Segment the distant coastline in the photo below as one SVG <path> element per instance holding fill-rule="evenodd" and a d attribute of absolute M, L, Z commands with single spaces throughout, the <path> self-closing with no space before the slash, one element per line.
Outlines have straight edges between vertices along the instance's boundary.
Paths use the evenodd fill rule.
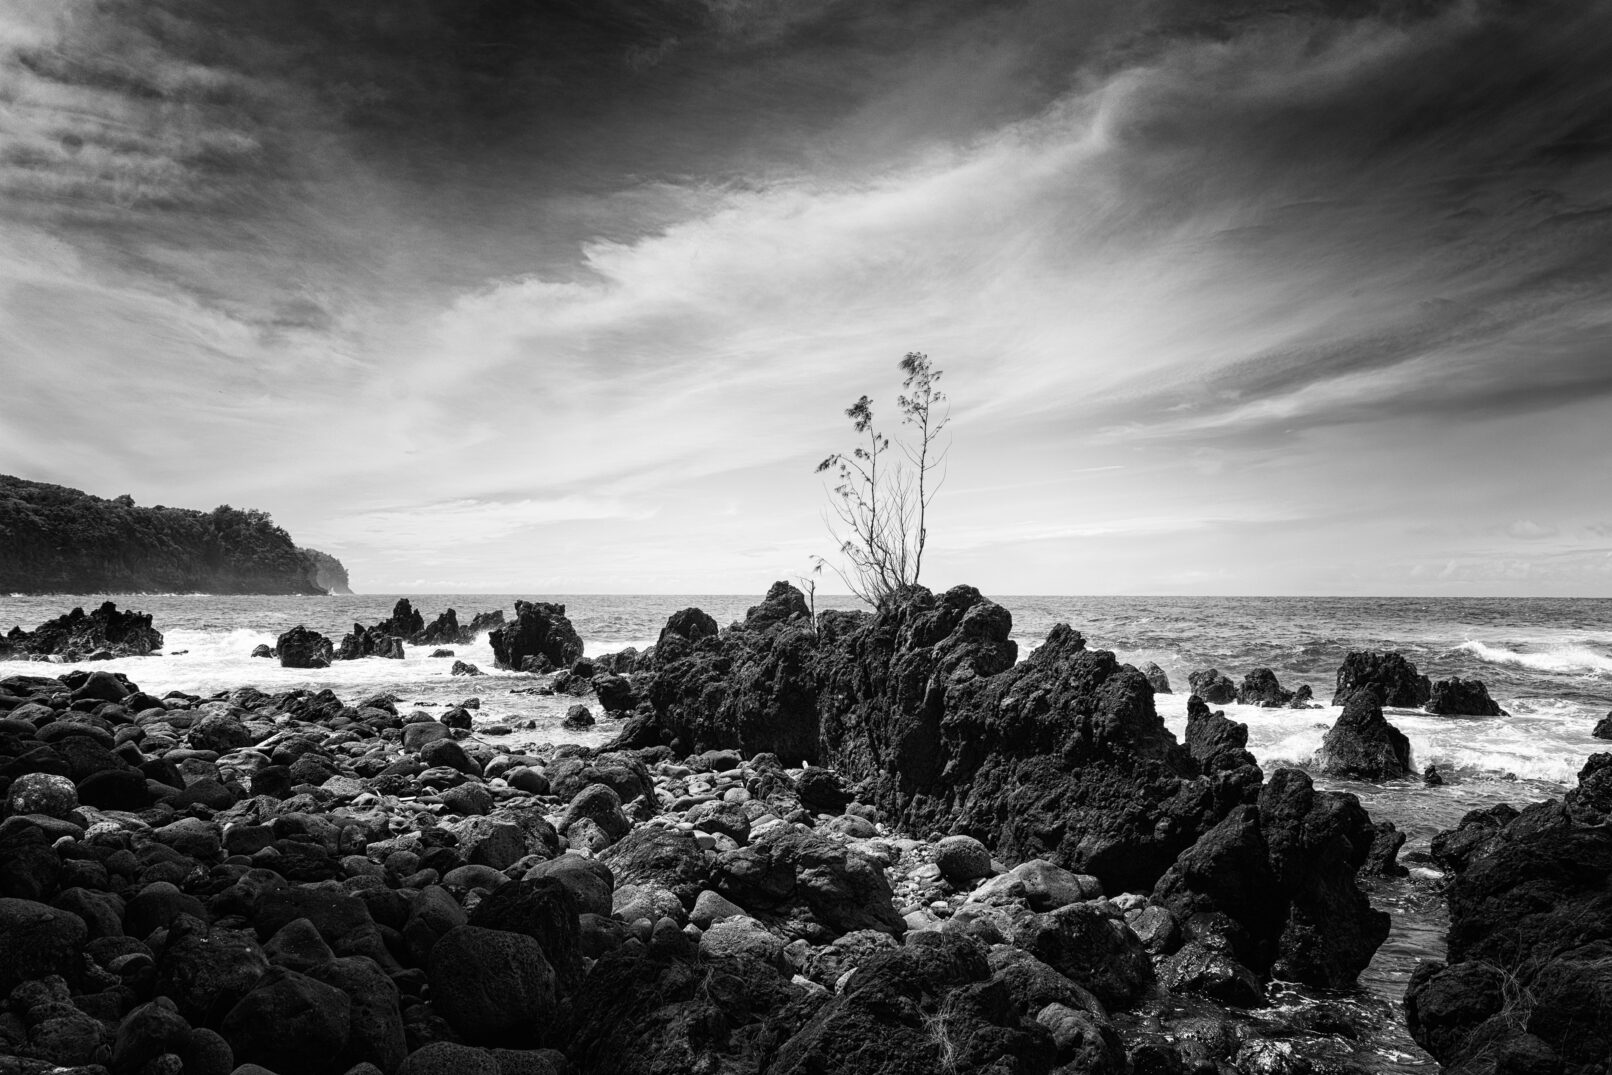
<path fill-rule="evenodd" d="M 127 593 L 197 593 L 217 595 L 323 595 L 352 593 L 344 565 L 326 552 L 298 547 L 266 512 L 222 505 L 209 512 L 162 506 L 138 507 L 129 495 L 106 499 L 75 489 L 0 474 L 0 593 L 25 594 Z"/>

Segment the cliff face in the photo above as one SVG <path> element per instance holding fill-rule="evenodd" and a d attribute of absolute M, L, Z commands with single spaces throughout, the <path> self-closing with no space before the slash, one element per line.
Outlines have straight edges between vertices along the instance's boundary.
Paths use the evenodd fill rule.
<path fill-rule="evenodd" d="M 327 553 L 311 548 L 303 548 L 298 550 L 310 568 L 315 585 L 331 595 L 352 595 L 347 570 L 339 560 Z"/>
<path fill-rule="evenodd" d="M 0 593 L 193 592 L 224 594 L 324 594 L 328 590 L 316 583 L 314 567 L 266 513 L 221 506 L 210 512 L 164 507 L 137 507 L 128 495 L 107 500 L 72 489 L 0 475 Z"/>

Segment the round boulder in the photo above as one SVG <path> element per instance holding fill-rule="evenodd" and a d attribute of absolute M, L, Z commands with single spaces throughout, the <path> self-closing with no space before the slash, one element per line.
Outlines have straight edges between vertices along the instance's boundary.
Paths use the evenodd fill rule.
<path fill-rule="evenodd" d="M 64 776 L 38 772 L 21 775 L 10 787 L 7 797 L 7 804 L 11 814 L 40 814 L 56 818 L 65 818 L 79 806 L 79 798 L 73 782 Z"/>
<path fill-rule="evenodd" d="M 533 1044 L 556 1014 L 556 974 L 538 941 L 524 934 L 466 925 L 449 930 L 436 944 L 431 953 L 429 977 L 433 1007 L 466 1041 L 490 1044 Z"/>
<path fill-rule="evenodd" d="M 992 874 L 991 853 L 978 839 L 964 835 L 955 835 L 943 838 L 936 846 L 936 863 L 946 880 L 954 884 L 960 884 Z"/>

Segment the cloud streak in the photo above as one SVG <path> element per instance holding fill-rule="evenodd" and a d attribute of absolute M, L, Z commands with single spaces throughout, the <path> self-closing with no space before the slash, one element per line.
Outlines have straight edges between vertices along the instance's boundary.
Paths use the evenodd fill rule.
<path fill-rule="evenodd" d="M 0 455 L 27 475 L 174 502 L 258 502 L 341 554 L 372 589 L 414 581 L 421 550 L 448 556 L 442 579 L 551 580 L 561 589 L 756 589 L 824 546 L 811 463 L 844 441 L 839 411 L 863 390 L 889 404 L 899 354 L 917 346 L 948 371 L 958 443 L 936 521 L 935 571 L 1007 592 L 1188 588 L 1376 591 L 1448 583 L 1434 567 L 1484 555 L 1482 534 L 1530 523 L 1571 544 L 1585 585 L 1606 589 L 1584 498 L 1610 450 L 1595 408 L 1607 399 L 1612 202 L 1612 15 L 1598 6 L 1424 5 L 837 4 L 567 5 L 171 3 L 20 4 L 0 21 L 0 365 L 30 407 L 0 431 Z M 117 420 L 70 439 L 54 431 L 91 385 L 118 400 Z M 1406 517 L 1460 521 L 1444 533 L 1405 534 Z M 1571 587 L 1572 570 L 1551 568 L 1541 585 Z"/>

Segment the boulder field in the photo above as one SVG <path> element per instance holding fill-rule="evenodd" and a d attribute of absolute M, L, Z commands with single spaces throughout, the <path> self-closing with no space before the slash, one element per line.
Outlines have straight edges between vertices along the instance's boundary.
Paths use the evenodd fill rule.
<path fill-rule="evenodd" d="M 1298 769 L 1263 774 L 1246 750 L 1247 728 L 1192 699 L 1184 744 L 1162 725 L 1148 678 L 1063 625 L 1019 663 L 1007 611 L 964 586 L 937 596 L 919 589 L 876 613 L 809 616 L 800 593 L 781 583 L 741 622 L 721 630 L 698 609 L 675 614 L 652 649 L 582 664 L 556 610 L 531 604 L 503 629 L 501 664 L 551 659 L 627 719 L 613 744 L 505 750 L 476 738 L 462 709 L 435 717 L 387 695 L 344 701 L 329 691 L 150 696 L 119 674 L 75 672 L 0 680 L 0 1072 L 315 1074 L 559 1073 L 1243 1073 L 1364 1071 L 1336 1055 L 1349 1029 L 1282 1026 L 1257 1018 L 1272 979 L 1348 988 L 1388 932 L 1358 884 L 1362 871 L 1390 864 L 1400 835 L 1371 821 L 1354 796 L 1317 790 Z"/>

